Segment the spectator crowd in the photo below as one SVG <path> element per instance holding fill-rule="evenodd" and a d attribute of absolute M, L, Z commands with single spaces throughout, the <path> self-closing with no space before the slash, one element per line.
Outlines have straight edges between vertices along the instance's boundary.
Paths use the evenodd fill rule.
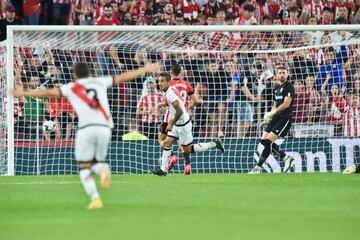
<path fill-rule="evenodd" d="M 15 74 L 18 87 L 28 88 L 53 87 L 71 81 L 71 66 L 75 61 L 82 60 L 90 63 L 94 75 L 116 74 L 137 68 L 154 61 L 163 63 L 167 71 L 174 62 L 183 66 L 182 77 L 191 83 L 201 102 L 192 114 L 196 136 L 209 137 L 224 135 L 228 137 L 257 137 L 260 132 L 259 123 L 264 113 L 271 109 L 273 88 L 278 83 L 275 75 L 277 67 L 284 66 L 289 70 L 290 80 L 294 85 L 296 93 L 293 116 L 294 124 L 304 124 L 308 125 L 327 124 L 333 126 L 335 136 L 355 137 L 360 135 L 360 48 L 356 41 L 345 42 L 350 39 L 359 41 L 359 32 L 349 31 L 319 32 L 264 32 L 252 32 L 174 33 L 168 38 L 185 51 L 173 53 L 135 45 L 131 49 L 118 45 L 87 51 L 52 49 L 48 47 L 28 48 L 18 48 L 15 52 Z M 311 0 L 262 1 L 248 0 L 199 1 L 191 0 L 124 1 L 118 0 L 26 0 L 3 2 L 1 6 L 0 35 L 2 40 L 6 40 L 6 25 L 52 25 L 245 25 L 358 24 L 360 20 L 360 1 L 344 0 L 331 1 Z M 164 98 L 158 90 L 156 76 L 144 76 L 130 83 L 110 90 L 109 95 L 115 126 L 114 139 L 119 140 L 130 124 L 137 123 L 137 130 L 154 140 L 164 112 L 158 105 Z M 27 98 L 15 100 L 15 113 L 17 138 L 24 139 L 33 134 L 43 121 L 55 121 L 57 126 L 53 132 L 44 128 L 43 137 L 47 140 L 71 140 L 77 119 L 74 111 L 65 99 L 50 99 L 45 101 Z"/>

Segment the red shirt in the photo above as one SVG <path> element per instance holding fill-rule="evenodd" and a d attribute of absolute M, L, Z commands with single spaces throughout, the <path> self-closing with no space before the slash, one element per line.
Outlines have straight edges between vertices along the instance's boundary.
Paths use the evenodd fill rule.
<path fill-rule="evenodd" d="M 239 15 L 240 11 L 240 7 L 238 3 L 236 1 L 232 0 L 224 0 L 223 3 L 224 4 L 227 11 L 227 15 L 237 18 Z"/>
<path fill-rule="evenodd" d="M 117 19 L 113 17 L 113 18 L 109 20 L 108 20 L 104 15 L 100 17 L 97 22 L 96 25 L 121 25 L 121 24 L 120 20 Z"/>
<path fill-rule="evenodd" d="M 141 2 L 137 4 L 134 8 L 132 13 L 131 14 L 133 23 L 136 24 L 137 21 L 140 15 L 140 14 L 144 14 L 144 9 L 142 9 L 142 6 Z M 130 12 L 131 4 L 131 3 L 127 5 L 125 12 Z"/>
<path fill-rule="evenodd" d="M 23 3 L 23 10 L 24 16 L 31 16 L 37 14 L 41 14 L 42 10 L 40 3 L 43 1 L 41 0 L 24 0 Z"/>
<path fill-rule="evenodd" d="M 343 118 L 343 115 L 345 111 L 346 102 L 345 102 L 344 98 L 340 97 L 334 97 L 332 100 L 330 109 L 330 113 L 328 117 L 329 119 L 329 121 L 334 121 L 339 120 Z"/>
<path fill-rule="evenodd" d="M 50 118 L 54 118 L 58 117 L 59 113 L 62 112 L 66 112 L 70 114 L 71 116 L 75 117 L 76 115 L 74 108 L 71 105 L 67 99 L 68 98 L 62 97 L 60 98 L 49 98 Z"/>
<path fill-rule="evenodd" d="M 281 8 L 279 4 L 275 3 L 271 5 L 268 5 L 266 1 L 265 4 L 260 6 L 260 15 L 262 16 L 266 15 L 271 17 L 273 18 L 277 16 Z"/>
<path fill-rule="evenodd" d="M 183 17 L 191 20 L 196 19 L 200 10 L 200 5 L 193 0 L 188 1 L 186 0 L 182 0 L 177 7 L 177 10 L 181 10 L 185 16 Z"/>

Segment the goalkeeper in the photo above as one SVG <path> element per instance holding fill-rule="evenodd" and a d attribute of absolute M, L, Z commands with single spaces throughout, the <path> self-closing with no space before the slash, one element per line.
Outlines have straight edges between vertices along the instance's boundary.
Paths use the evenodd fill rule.
<path fill-rule="evenodd" d="M 292 121 L 293 99 L 295 95 L 294 87 L 293 86 L 288 79 L 288 71 L 283 67 L 279 67 L 276 73 L 276 77 L 280 85 L 276 86 L 274 90 L 274 103 L 271 111 L 265 114 L 263 120 L 260 125 L 265 129 L 262 136 L 260 141 L 264 148 L 262 152 L 258 164 L 248 173 L 252 174 L 261 173 L 262 166 L 267 159 L 271 152 L 272 152 L 281 157 L 285 162 L 283 171 L 285 174 L 289 170 L 294 159 L 283 152 L 275 142 L 279 137 L 285 136 L 291 127 Z"/>

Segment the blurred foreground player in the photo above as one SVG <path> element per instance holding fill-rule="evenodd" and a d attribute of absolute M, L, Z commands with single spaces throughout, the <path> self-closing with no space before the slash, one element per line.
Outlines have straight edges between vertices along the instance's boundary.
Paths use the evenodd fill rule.
<path fill-rule="evenodd" d="M 11 92 L 16 97 L 21 97 L 25 96 L 42 98 L 49 97 L 67 97 L 77 113 L 79 120 L 75 143 L 75 157 L 79 165 L 80 171 L 80 179 L 85 190 L 91 199 L 88 209 L 96 209 L 104 207 L 98 192 L 92 174 L 100 175 L 100 182 L 103 189 L 108 189 L 111 184 L 111 172 L 108 164 L 104 163 L 106 157 L 111 136 L 111 130 L 113 127 L 113 122 L 111 117 L 107 95 L 107 88 L 133 79 L 148 72 L 157 72 L 161 69 L 158 64 L 151 65 L 113 77 L 91 77 L 89 65 L 83 62 L 76 62 L 73 67 L 73 77 L 75 82 L 69 83 L 60 87 L 25 91 L 21 89 L 16 89 Z"/>

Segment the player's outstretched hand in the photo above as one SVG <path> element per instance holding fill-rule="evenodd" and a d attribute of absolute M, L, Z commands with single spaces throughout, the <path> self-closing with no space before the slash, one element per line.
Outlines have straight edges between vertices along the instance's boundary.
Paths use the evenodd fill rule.
<path fill-rule="evenodd" d="M 149 64 L 148 64 L 145 66 L 148 71 L 154 73 L 160 73 L 163 66 L 161 64 L 157 63 L 151 63 Z"/>

